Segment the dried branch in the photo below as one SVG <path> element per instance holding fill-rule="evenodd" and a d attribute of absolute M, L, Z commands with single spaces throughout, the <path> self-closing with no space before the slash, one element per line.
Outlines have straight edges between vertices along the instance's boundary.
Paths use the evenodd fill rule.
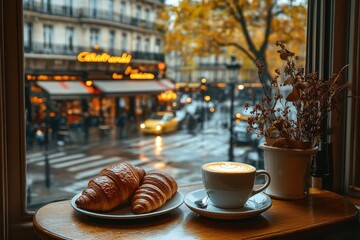
<path fill-rule="evenodd" d="M 277 52 L 282 60 L 286 62 L 284 69 L 281 73 L 280 69 L 275 70 L 277 75 L 269 81 L 275 94 L 273 98 L 267 96 L 263 99 L 262 104 L 256 104 L 252 111 L 253 117 L 248 119 L 249 126 L 247 132 L 255 132 L 259 135 L 264 135 L 266 139 L 266 144 L 273 146 L 287 148 L 293 148 L 303 144 L 298 143 L 310 143 L 306 146 L 314 146 L 320 138 L 323 129 L 321 124 L 327 113 L 335 109 L 337 103 L 347 96 L 344 94 L 351 89 L 351 83 L 341 83 L 341 78 L 347 66 L 347 65 L 329 79 L 320 79 L 317 73 L 310 73 L 306 74 L 303 67 L 297 67 L 296 62 L 298 58 L 294 53 L 288 50 L 282 42 L 276 42 L 275 45 L 279 48 Z M 290 85 L 292 88 L 290 92 L 286 97 L 282 96 L 281 87 Z M 260 76 L 264 69 L 264 65 L 258 61 L 256 63 Z M 296 115 L 295 119 L 290 119 L 291 107 L 296 110 Z M 282 84 L 278 82 L 281 75 L 285 80 Z M 249 108 L 248 103 L 244 107 Z"/>

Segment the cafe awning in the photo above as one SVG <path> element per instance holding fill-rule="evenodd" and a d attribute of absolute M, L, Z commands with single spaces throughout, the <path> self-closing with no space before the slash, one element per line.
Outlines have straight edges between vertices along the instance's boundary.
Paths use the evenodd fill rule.
<path fill-rule="evenodd" d="M 167 79 L 162 79 L 164 80 L 159 80 L 160 83 L 164 86 L 165 90 L 175 89 L 173 88 L 175 88 L 175 84 L 169 80 Z"/>
<path fill-rule="evenodd" d="M 87 87 L 83 82 L 79 81 L 37 81 L 36 84 L 48 93 L 51 97 L 51 99 L 55 99 L 72 98 L 86 97 L 92 95 L 94 92 L 94 88 L 90 87 Z"/>
<path fill-rule="evenodd" d="M 100 91 L 106 94 L 113 95 L 126 95 L 137 94 L 156 93 L 168 90 L 174 88 L 174 84 L 168 80 L 144 80 L 140 81 L 130 80 L 131 81 L 123 80 L 119 81 L 115 80 L 95 80 L 93 83 Z"/>

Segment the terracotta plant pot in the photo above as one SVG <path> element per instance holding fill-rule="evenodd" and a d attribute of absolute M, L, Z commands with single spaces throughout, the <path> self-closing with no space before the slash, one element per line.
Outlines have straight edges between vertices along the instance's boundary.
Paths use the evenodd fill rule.
<path fill-rule="evenodd" d="M 281 199 L 287 199 L 292 200 L 304 198 L 307 194 L 309 185 L 309 166 L 313 155 L 317 153 L 318 149 L 317 148 L 305 149 L 287 149 L 272 147 L 265 145 L 260 146 L 264 151 L 264 162 L 265 170 L 271 175 L 271 183 L 265 191 L 265 193 L 274 198 Z"/>

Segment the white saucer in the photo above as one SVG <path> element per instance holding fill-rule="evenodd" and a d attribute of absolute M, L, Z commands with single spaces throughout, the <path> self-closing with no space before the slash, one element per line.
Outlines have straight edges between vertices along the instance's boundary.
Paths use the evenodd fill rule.
<path fill-rule="evenodd" d="M 200 189 L 202 190 L 197 190 L 189 193 L 185 195 L 184 202 L 190 209 L 199 214 L 206 217 L 218 219 L 237 219 L 248 218 L 256 216 L 260 214 L 269 209 L 272 205 L 272 201 L 270 197 L 265 194 L 259 193 L 253 196 L 246 202 L 244 207 L 235 209 L 223 209 L 213 206 L 210 200 L 208 200 L 208 204 L 206 208 L 200 208 L 195 205 L 194 202 L 199 199 L 202 199 L 206 194 L 205 189 Z"/>

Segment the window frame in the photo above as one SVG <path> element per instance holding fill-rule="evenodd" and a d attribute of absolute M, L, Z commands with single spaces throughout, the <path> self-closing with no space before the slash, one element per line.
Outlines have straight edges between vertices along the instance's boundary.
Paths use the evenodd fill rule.
<path fill-rule="evenodd" d="M 25 149 L 25 115 L 24 111 L 25 107 L 24 95 L 25 84 L 23 80 L 24 50 L 18 46 L 23 46 L 23 9 L 22 0 L 14 0 L 12 1 L 3 1 L 0 5 L 0 73 L 0 169 L 0 189 L 1 195 L 0 202 L 1 206 L 0 215 L 0 221 L 1 225 L 0 236 L 1 239 L 35 239 L 32 226 L 32 214 L 26 212 L 26 184 L 25 177 L 26 172 Z M 339 32 L 344 25 L 340 24 L 342 16 L 346 22 L 348 12 L 333 11 L 336 17 L 335 21 L 340 21 L 334 25 L 336 36 L 340 38 Z M 356 4 L 355 0 L 348 0 L 344 3 L 340 0 L 333 0 L 332 2 L 336 3 L 336 10 L 350 9 L 347 3 Z M 343 54 L 344 49 L 340 48 L 336 50 L 336 46 L 342 46 L 341 43 L 345 39 L 336 39 L 330 48 L 335 49 L 334 56 Z M 357 66 L 352 66 L 349 70 L 357 73 L 352 76 L 359 84 L 357 69 L 359 69 L 359 62 L 356 62 Z M 349 157 L 348 161 L 359 161 L 359 148 L 356 149 L 353 155 Z M 342 66 L 343 57 L 335 58 L 331 65 Z M 344 157 L 345 153 L 341 153 L 345 149 L 342 144 L 337 148 L 340 152 L 340 156 Z M 335 180 L 341 179 L 344 175 L 341 173 L 335 176 Z M 359 52 L 356 52 L 352 58 L 356 59 L 360 56 Z M 355 41 L 359 42 L 360 36 L 353 36 Z M 349 49 L 349 45 L 346 45 L 345 53 Z M 359 134 L 354 137 L 359 141 Z M 350 120 L 353 124 L 357 118 Z M 349 147 L 349 140 L 348 138 L 346 147 Z M 349 31 L 349 25 L 345 28 Z M 310 3 L 315 0 L 309 0 Z M 339 4 L 342 9 L 338 8 Z"/>
<path fill-rule="evenodd" d="M 23 20 L 22 15 L 23 7 L 21 0 L 3 1 L 0 7 L 1 22 L 0 29 L 1 38 L 0 57 L 0 88 L 1 92 L 0 97 L 0 143 L 1 165 L 0 177 L 1 177 L 1 235 L 0 239 L 28 239 L 33 236 L 32 221 L 32 214 L 26 213 L 26 183 L 25 178 L 26 174 L 25 155 L 25 127 L 24 100 L 24 92 L 23 69 L 24 62 L 23 59 L 24 54 L 22 46 L 23 44 Z"/>

